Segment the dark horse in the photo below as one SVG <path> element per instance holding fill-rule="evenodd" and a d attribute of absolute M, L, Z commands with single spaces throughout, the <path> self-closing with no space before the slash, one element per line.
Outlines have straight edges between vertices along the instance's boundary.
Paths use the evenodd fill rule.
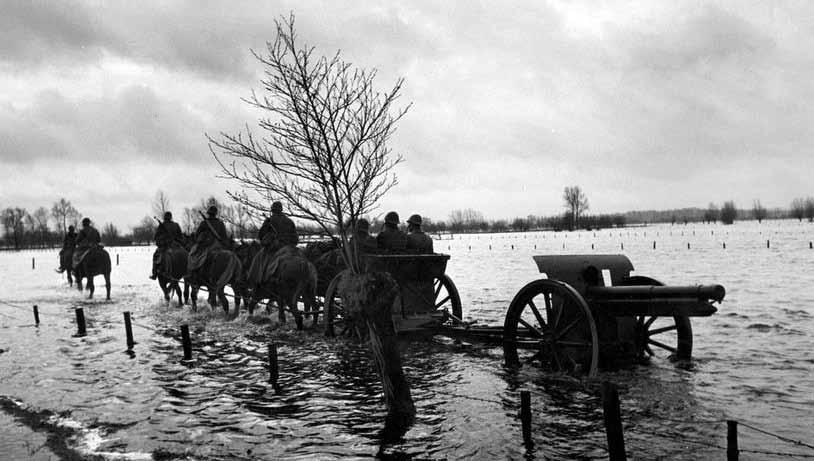
<path fill-rule="evenodd" d="M 186 282 L 192 285 L 192 291 L 190 299 L 193 311 L 197 311 L 197 294 L 200 287 L 205 286 L 209 292 L 208 301 L 211 307 L 216 307 L 218 299 L 227 316 L 229 316 L 229 304 L 224 289 L 226 285 L 230 285 L 235 293 L 235 318 L 239 313 L 240 301 L 243 285 L 243 271 L 241 262 L 233 251 L 222 249 L 213 249 L 207 257 L 206 262 L 194 275 L 186 278 Z"/>
<path fill-rule="evenodd" d="M 158 273 L 157 280 L 167 302 L 169 302 L 172 294 L 176 292 L 180 306 L 189 301 L 189 284 L 185 283 L 183 294 L 180 286 L 180 282 L 186 273 L 188 260 L 188 254 L 187 250 L 179 246 L 175 246 L 167 249 L 164 253 Z"/>
<path fill-rule="evenodd" d="M 87 278 L 87 286 L 89 293 L 88 299 L 92 298 L 95 290 L 93 279 L 95 275 L 103 275 L 105 279 L 106 293 L 106 299 L 110 301 L 111 284 L 110 280 L 111 266 L 111 261 L 108 253 L 103 247 L 95 247 L 90 249 L 79 264 L 73 268 L 78 290 L 82 291 L 82 278 Z"/>
<path fill-rule="evenodd" d="M 250 285 L 251 295 L 248 305 L 250 316 L 261 299 L 268 299 L 276 301 L 278 308 L 278 317 L 281 324 L 286 321 L 285 310 L 287 306 L 294 314 L 298 325 L 301 325 L 302 318 L 297 306 L 298 300 L 302 298 L 306 315 L 316 308 L 317 271 L 313 264 L 307 259 L 303 251 L 293 246 L 288 246 L 279 250 L 271 257 L 266 252 L 253 254 L 253 264 L 269 265 L 257 270 L 262 276 L 261 280 L 253 280 Z"/>

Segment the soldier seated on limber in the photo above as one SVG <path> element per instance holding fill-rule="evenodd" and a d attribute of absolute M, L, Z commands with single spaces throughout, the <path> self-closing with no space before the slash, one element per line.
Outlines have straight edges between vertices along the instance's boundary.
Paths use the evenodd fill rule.
<path fill-rule="evenodd" d="M 407 235 L 402 231 L 398 229 L 399 217 L 396 212 L 392 211 L 385 214 L 385 221 L 382 229 L 376 238 L 378 248 L 386 252 L 401 253 L 405 252 L 407 245 Z"/>
<path fill-rule="evenodd" d="M 225 248 L 229 247 L 225 225 L 217 216 L 218 211 L 216 206 L 210 206 L 207 212 L 207 217 L 199 225 L 196 231 L 195 236 L 196 242 L 190 251 L 187 276 L 193 275 L 197 275 L 198 270 L 203 267 L 209 254 L 215 249 Z"/>
<path fill-rule="evenodd" d="M 158 270 L 166 252 L 170 247 L 182 245 L 183 235 L 180 227 L 176 222 L 172 221 L 172 213 L 168 211 L 164 213 L 163 222 L 159 223 L 154 236 L 154 240 L 157 246 L 153 256 L 152 274 L 149 278 L 155 280 L 158 274 Z"/>
<path fill-rule="evenodd" d="M 377 239 L 369 235 L 369 222 L 363 218 L 357 220 L 354 233 L 351 237 L 349 242 L 352 249 L 359 252 L 359 254 L 367 254 L 374 253 L 378 250 Z"/>
<path fill-rule="evenodd" d="M 422 254 L 433 254 L 433 239 L 421 230 L 422 219 L 420 215 L 414 213 L 408 220 L 407 249 Z"/>

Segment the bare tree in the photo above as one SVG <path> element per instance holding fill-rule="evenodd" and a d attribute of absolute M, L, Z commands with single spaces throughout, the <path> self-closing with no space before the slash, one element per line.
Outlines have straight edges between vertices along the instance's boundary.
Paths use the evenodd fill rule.
<path fill-rule="evenodd" d="M 720 219 L 722 223 L 726 225 L 733 224 L 735 219 L 737 218 L 738 212 L 735 203 L 732 201 L 725 201 L 720 211 Z"/>
<path fill-rule="evenodd" d="M 69 201 L 64 198 L 61 198 L 51 206 L 51 214 L 57 225 L 63 234 L 67 232 L 67 228 L 69 224 L 74 224 L 78 221 L 79 213 L 75 207 Z"/>
<path fill-rule="evenodd" d="M 760 223 L 767 217 L 767 211 L 765 207 L 763 207 L 760 201 L 756 199 L 753 203 L 752 213 L 754 218 Z"/>
<path fill-rule="evenodd" d="M 35 237 L 38 245 L 45 246 L 49 231 L 48 224 L 49 213 L 47 209 L 43 207 L 39 207 L 36 211 L 27 215 L 28 226 L 30 230 Z"/>
<path fill-rule="evenodd" d="M 805 207 L 806 203 L 805 199 L 801 198 L 796 198 L 792 201 L 791 206 L 790 213 L 792 217 L 797 219 L 801 222 L 805 214 Z"/>
<path fill-rule="evenodd" d="M 107 223 L 103 228 L 101 238 L 105 245 L 112 246 L 118 243 L 120 236 L 119 231 L 113 223 Z"/>
<path fill-rule="evenodd" d="M 579 186 L 572 186 L 570 187 L 565 187 L 563 197 L 565 207 L 568 211 L 571 221 L 571 230 L 576 229 L 582 214 L 589 209 L 589 206 L 587 197 Z"/>
<path fill-rule="evenodd" d="M 5 234 L 7 238 L 10 236 L 13 242 L 15 249 L 20 249 L 23 243 L 23 238 L 25 230 L 25 222 L 28 212 L 22 208 L 10 208 L 5 209 L 2 213 L 2 222 L 5 230 Z"/>
<path fill-rule="evenodd" d="M 358 69 L 341 59 L 338 51 L 332 58 L 315 56 L 315 47 L 299 44 L 292 17 L 276 22 L 276 36 L 263 53 L 252 52 L 265 68 L 262 97 L 255 92 L 245 102 L 269 115 L 258 122 L 263 135 L 258 137 L 247 127 L 244 133 L 232 134 L 221 133 L 218 138 L 209 137 L 211 151 L 221 166 L 224 177 L 234 180 L 241 188 L 228 194 L 240 204 L 263 215 L 269 214 L 271 200 L 280 199 L 288 204 L 290 216 L 314 222 L 329 236 L 337 231 L 342 242 L 347 244 L 351 229 L 358 218 L 374 210 L 380 200 L 398 181 L 392 170 L 403 158 L 391 151 L 387 144 L 408 108 L 394 109 L 403 83 L 401 78 L 388 92 L 380 93 L 374 87 L 375 70 Z M 358 261 L 353 261 L 348 245 L 344 245 L 343 258 L 354 273 L 359 271 Z"/>
<path fill-rule="evenodd" d="M 156 193 L 152 205 L 152 211 L 157 217 L 162 218 L 165 212 L 170 210 L 170 201 L 168 197 L 164 191 L 159 189 Z"/>
<path fill-rule="evenodd" d="M 480 228 L 486 221 L 482 212 L 476 210 L 471 208 L 461 209 L 451 211 L 449 216 L 450 222 L 450 227 L 455 231 L 472 230 Z"/>
<path fill-rule="evenodd" d="M 809 222 L 814 222 L 814 197 L 809 197 L 805 199 L 804 213 Z"/>
<path fill-rule="evenodd" d="M 265 69 L 262 96 L 254 92 L 245 102 L 267 115 L 259 120 L 260 136 L 246 127 L 245 132 L 208 137 L 211 152 L 221 167 L 223 177 L 233 180 L 238 186 L 238 190 L 227 192 L 237 203 L 260 215 L 269 214 L 272 200 L 285 201 L 290 216 L 315 223 L 329 236 L 337 232 L 342 245 L 342 258 L 350 271 L 344 273 L 337 289 L 343 294 L 349 315 L 363 320 L 370 334 L 370 345 L 381 375 L 385 401 L 389 410 L 388 420 L 406 428 L 414 420 L 415 408 L 402 368 L 391 316 L 392 306 L 397 290 L 395 282 L 388 273 L 362 273 L 357 251 L 352 250 L 347 242 L 358 219 L 374 210 L 383 196 L 398 182 L 393 170 L 403 159 L 387 146 L 398 123 L 409 107 L 395 108 L 403 82 L 401 78 L 387 92 L 378 92 L 374 86 L 376 71 L 360 69 L 342 60 L 338 51 L 332 58 L 316 55 L 314 47 L 298 43 L 293 16 L 276 21 L 276 40 L 268 43 L 264 53 L 252 52 Z"/>
<path fill-rule="evenodd" d="M 707 209 L 704 213 L 704 217 L 703 218 L 705 223 L 714 223 L 718 220 L 720 213 L 718 206 L 711 202 L 710 202 Z"/>

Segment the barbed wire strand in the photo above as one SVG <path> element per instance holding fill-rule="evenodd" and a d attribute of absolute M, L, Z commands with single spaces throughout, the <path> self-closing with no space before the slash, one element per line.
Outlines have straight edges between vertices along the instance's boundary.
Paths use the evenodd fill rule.
<path fill-rule="evenodd" d="M 808 444 L 804 442 L 786 437 L 764 430 L 744 422 L 738 421 L 739 425 L 743 426 L 763 434 L 771 436 L 788 443 L 794 444 L 805 447 L 810 449 L 814 449 L 814 445 Z"/>

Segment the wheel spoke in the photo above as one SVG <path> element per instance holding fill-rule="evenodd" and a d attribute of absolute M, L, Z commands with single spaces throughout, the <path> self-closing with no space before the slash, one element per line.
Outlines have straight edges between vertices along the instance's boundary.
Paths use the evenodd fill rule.
<path fill-rule="evenodd" d="M 677 349 L 675 348 L 662 343 L 651 339 L 648 339 L 648 343 L 664 349 L 669 351 L 673 353 L 677 353 Z"/>
<path fill-rule="evenodd" d="M 559 338 L 563 336 L 575 327 L 579 322 L 580 321 L 583 314 L 580 311 L 580 315 L 578 316 L 561 330 L 556 332 L 555 335 L 556 338 Z"/>
<path fill-rule="evenodd" d="M 529 308 L 530 307 L 541 327 L 541 328 L 545 328 L 547 326 L 546 322 L 541 315 L 534 302 L 530 299 L 528 303 Z"/>
<path fill-rule="evenodd" d="M 562 314 L 564 310 L 564 301 L 565 300 L 561 299 L 560 300 L 559 306 L 553 307 L 551 308 L 556 312 L 555 317 L 556 317 L 552 326 L 552 330 L 554 330 L 559 326 L 559 322 L 562 317 Z"/>
<path fill-rule="evenodd" d="M 654 317 L 651 317 L 645 322 L 644 326 L 646 329 L 650 329 L 649 328 L 657 318 L 658 317 L 652 316 Z"/>
<path fill-rule="evenodd" d="M 435 291 L 433 299 L 437 299 L 443 285 L 440 279 L 438 279 L 436 280 L 437 286 L 435 287 Z"/>
<path fill-rule="evenodd" d="M 669 326 L 661 328 L 651 330 L 648 332 L 648 336 L 651 336 L 663 333 L 669 331 L 678 329 L 677 325 L 674 324 Z"/>
<path fill-rule="evenodd" d="M 645 345 L 644 348 L 646 352 L 649 356 L 654 356 L 654 353 L 652 349 L 649 345 Z"/>
<path fill-rule="evenodd" d="M 556 323 L 554 320 L 553 312 L 551 304 L 551 301 L 549 297 L 549 293 L 545 292 L 543 294 L 547 316 L 546 318 L 548 319 L 552 329 L 556 328 Z"/>
<path fill-rule="evenodd" d="M 520 317 L 518 317 L 518 321 L 525 326 L 530 330 L 536 333 L 539 337 L 543 337 L 545 335 L 535 327 L 527 322 L 523 319 Z"/>
<path fill-rule="evenodd" d="M 436 304 L 435 303 L 435 308 L 437 308 L 441 306 L 450 300 L 450 295 L 447 295 L 446 297 Z"/>

